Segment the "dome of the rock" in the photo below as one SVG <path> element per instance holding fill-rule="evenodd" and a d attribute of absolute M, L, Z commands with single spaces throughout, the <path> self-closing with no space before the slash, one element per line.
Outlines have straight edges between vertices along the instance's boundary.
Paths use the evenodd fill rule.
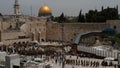
<path fill-rule="evenodd" d="M 51 16 L 52 15 L 51 10 L 49 7 L 50 6 L 45 5 L 41 7 L 40 8 L 38 14 L 39 17 L 44 16 Z"/>

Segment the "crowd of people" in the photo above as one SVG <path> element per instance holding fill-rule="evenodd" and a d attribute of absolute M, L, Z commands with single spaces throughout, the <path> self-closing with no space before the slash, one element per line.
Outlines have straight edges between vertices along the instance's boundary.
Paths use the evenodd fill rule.
<path fill-rule="evenodd" d="M 14 43 L 11 45 L 1 45 L 0 47 L 0 51 L 5 51 L 9 54 L 13 53 L 17 53 L 23 55 L 37 55 L 48 54 L 46 55 L 54 54 L 55 50 L 55 49 L 51 47 L 52 48 L 40 46 L 36 43 L 32 42 L 17 42 L 19 43 Z"/>

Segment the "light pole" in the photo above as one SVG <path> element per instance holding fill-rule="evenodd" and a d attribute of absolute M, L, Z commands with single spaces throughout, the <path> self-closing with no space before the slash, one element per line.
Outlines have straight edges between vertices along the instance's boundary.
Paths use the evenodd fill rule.
<path fill-rule="evenodd" d="M 62 58 L 62 68 L 64 68 L 64 53 L 65 55 L 64 48 L 64 36 L 63 38 L 64 32 L 64 23 L 63 25 L 64 19 L 64 14 L 62 13 L 60 17 L 59 23 L 60 21 L 61 25 L 61 34 L 62 46 L 62 54 L 61 52 Z"/>
<path fill-rule="evenodd" d="M 61 32 L 62 40 L 62 68 L 64 68 L 64 44 L 63 39 L 64 29 L 64 25 L 62 21 L 61 26 L 61 30 L 62 34 Z"/>
<path fill-rule="evenodd" d="M 1 30 L 3 30 L 3 21 L 1 21 Z"/>

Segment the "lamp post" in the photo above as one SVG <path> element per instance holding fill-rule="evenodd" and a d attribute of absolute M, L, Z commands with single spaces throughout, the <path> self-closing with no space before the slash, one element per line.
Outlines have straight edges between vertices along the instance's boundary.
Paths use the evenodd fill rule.
<path fill-rule="evenodd" d="M 1 30 L 3 30 L 3 21 L 1 21 Z"/>
<path fill-rule="evenodd" d="M 62 68 L 64 68 L 64 45 L 63 38 L 64 30 L 64 26 L 62 22 L 61 24 L 61 29 L 62 35 L 61 33 L 62 39 Z"/>
<path fill-rule="evenodd" d="M 38 31 L 38 42 L 41 43 L 41 33 L 42 32 Z"/>
<path fill-rule="evenodd" d="M 62 68 L 64 68 L 64 53 L 65 55 L 64 48 L 64 41 L 63 43 L 64 39 L 64 36 L 63 38 L 64 32 L 64 23 L 63 25 L 64 19 L 64 14 L 62 13 L 60 17 L 59 23 L 60 21 L 61 25 L 61 34 L 62 46 L 62 54 L 61 52 L 62 60 Z"/>

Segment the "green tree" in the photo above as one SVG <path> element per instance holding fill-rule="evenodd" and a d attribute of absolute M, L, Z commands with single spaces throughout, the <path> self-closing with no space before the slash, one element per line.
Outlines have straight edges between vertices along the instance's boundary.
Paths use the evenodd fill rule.
<path fill-rule="evenodd" d="M 1 12 L 0 15 L 1 16 L 3 16 Z"/>
<path fill-rule="evenodd" d="M 86 21 L 89 22 L 105 22 L 107 20 L 112 20 L 119 19 L 118 10 L 118 6 L 115 8 L 111 8 L 107 7 L 105 10 L 103 7 L 102 5 L 102 10 L 101 11 L 93 10 L 89 10 L 88 14 L 87 12 L 86 14 L 85 18 L 86 16 Z"/>
<path fill-rule="evenodd" d="M 80 10 L 78 18 L 78 22 L 85 22 L 85 17 L 82 13 L 82 10 Z"/>
<path fill-rule="evenodd" d="M 59 23 L 65 22 L 65 18 L 64 13 L 62 13 L 59 18 Z"/>
<path fill-rule="evenodd" d="M 80 10 L 78 18 L 78 22 L 81 22 L 82 12 L 82 10 Z"/>

